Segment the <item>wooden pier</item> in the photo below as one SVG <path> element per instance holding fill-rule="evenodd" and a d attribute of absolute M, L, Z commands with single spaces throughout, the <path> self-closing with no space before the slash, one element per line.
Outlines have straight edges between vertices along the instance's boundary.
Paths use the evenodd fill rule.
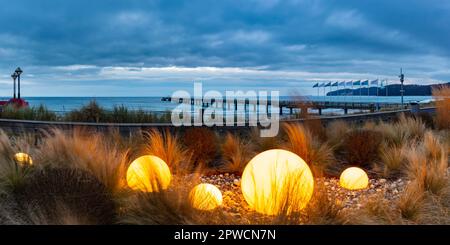
<path fill-rule="evenodd" d="M 404 109 L 401 103 L 370 102 L 343 102 L 321 101 L 288 100 L 279 101 L 277 106 L 281 116 L 284 112 L 283 109 L 289 109 L 289 114 L 299 113 L 302 114 L 307 113 L 308 109 L 316 109 L 321 116 L 324 109 L 342 109 L 346 115 L 349 110 L 363 110 L 372 112 L 384 110 L 388 109 L 393 110 Z M 252 101 L 248 99 L 242 100 L 235 99 L 230 102 L 225 99 L 222 101 L 217 101 L 213 100 L 206 102 L 199 98 L 189 98 L 191 106 L 192 105 L 202 106 L 204 109 L 212 106 L 217 108 L 230 109 L 238 110 L 239 105 L 243 106 L 246 111 L 250 109 L 250 105 L 255 105 L 254 110 L 261 104 L 266 106 L 266 110 L 269 111 L 269 108 L 273 106 L 271 100 L 265 101 Z M 160 101 L 172 102 L 171 97 L 163 97 Z M 178 103 L 183 103 L 184 99 L 179 99 Z"/>

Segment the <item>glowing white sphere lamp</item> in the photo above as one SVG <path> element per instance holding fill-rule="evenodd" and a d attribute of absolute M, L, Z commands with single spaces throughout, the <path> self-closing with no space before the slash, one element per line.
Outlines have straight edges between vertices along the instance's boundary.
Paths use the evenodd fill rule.
<path fill-rule="evenodd" d="M 32 165 L 33 163 L 32 158 L 26 153 L 19 152 L 21 153 L 17 153 L 14 155 L 14 159 L 16 163 L 23 166 Z"/>
<path fill-rule="evenodd" d="M 282 213 L 286 213 L 297 212 L 305 208 L 312 196 L 314 188 L 314 179 L 311 170 L 305 161 L 297 155 L 289 151 L 278 149 L 263 152 L 254 157 L 248 164 L 243 173 L 241 183 L 241 188 L 245 199 L 251 208 L 260 213 L 268 215 L 276 215 Z"/>
<path fill-rule="evenodd" d="M 220 190 L 215 186 L 211 184 L 199 184 L 190 191 L 189 198 L 191 204 L 194 208 L 207 211 L 212 210 L 223 204 L 222 203 L 222 194 Z"/>
<path fill-rule="evenodd" d="M 341 187 L 350 190 L 359 190 L 367 188 L 369 183 L 369 179 L 368 176 L 365 171 L 360 168 L 354 167 L 350 167 L 343 171 L 340 177 L 340 182 L 339 182 Z"/>
<path fill-rule="evenodd" d="M 128 168 L 126 177 L 128 186 L 132 189 L 141 191 L 146 192 L 158 192 L 167 189 L 171 181 L 171 174 L 170 170 L 168 166 L 163 160 L 158 157 L 151 155 L 146 155 L 138 158 L 132 162 Z"/>

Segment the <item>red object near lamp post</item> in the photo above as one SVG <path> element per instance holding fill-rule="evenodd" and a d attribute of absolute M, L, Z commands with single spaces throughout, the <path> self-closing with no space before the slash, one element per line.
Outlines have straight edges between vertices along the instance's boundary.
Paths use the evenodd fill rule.
<path fill-rule="evenodd" d="M 18 109 L 26 107 L 30 106 L 29 105 L 29 103 L 25 101 L 25 100 L 21 98 L 21 94 L 20 89 L 21 89 L 20 82 L 20 77 L 23 72 L 19 66 L 11 76 L 13 80 L 13 98 L 10 99 L 6 101 L 0 101 L 0 106 L 12 106 Z M 17 98 L 16 95 L 16 78 L 18 82 L 17 87 Z"/>

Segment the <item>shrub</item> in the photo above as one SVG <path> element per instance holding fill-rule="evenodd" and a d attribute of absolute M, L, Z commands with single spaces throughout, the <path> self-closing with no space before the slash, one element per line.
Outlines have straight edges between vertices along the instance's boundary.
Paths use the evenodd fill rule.
<path fill-rule="evenodd" d="M 329 165 L 334 159 L 331 146 L 330 148 L 327 143 L 320 143 L 317 138 L 313 137 L 309 130 L 305 129 L 304 125 L 298 124 L 284 124 L 283 127 L 287 137 L 287 141 L 285 145 L 286 149 L 298 155 L 309 165 L 313 168 L 313 171 L 316 175 L 326 170 Z"/>
<path fill-rule="evenodd" d="M 394 126 L 395 126 L 396 130 L 405 132 L 403 133 L 408 135 L 410 140 L 415 139 L 421 139 L 426 131 L 426 127 L 424 123 L 422 122 L 421 118 L 409 117 L 405 116 L 405 114 L 401 114 L 398 119 Z"/>
<path fill-rule="evenodd" d="M 19 138 L 10 138 L 6 135 L 4 131 L 0 130 L 0 195 L 2 190 L 9 190 L 21 186 L 25 182 L 27 177 L 33 169 L 27 166 L 23 167 L 18 166 L 14 159 L 14 155 L 19 152 L 25 152 L 31 154 L 33 158 L 35 153 L 31 151 L 30 142 L 29 144 L 30 139 L 27 135 L 23 135 Z"/>
<path fill-rule="evenodd" d="M 171 121 L 170 113 L 165 112 L 159 115 L 154 112 L 147 112 L 141 109 L 135 110 L 129 110 L 126 106 L 120 105 L 122 106 L 115 106 L 112 111 L 105 112 L 106 118 L 102 121 L 112 123 L 148 123 L 167 122 Z"/>
<path fill-rule="evenodd" d="M 342 143 L 339 149 L 340 154 L 344 161 L 349 164 L 364 167 L 369 166 L 374 163 L 379 159 L 379 149 L 383 140 L 383 135 L 376 131 L 370 130 L 357 129 L 349 132 L 345 135 Z"/>
<path fill-rule="evenodd" d="M 407 153 L 408 164 L 407 173 L 410 179 L 418 182 L 425 190 L 437 195 L 442 194 L 442 191 L 446 188 L 448 181 L 447 175 L 448 161 L 448 154 L 446 149 L 439 142 L 430 131 L 426 135 L 424 140 L 415 148 L 411 148 Z"/>
<path fill-rule="evenodd" d="M 413 181 L 408 184 L 403 194 L 401 195 L 397 206 L 400 211 L 402 218 L 413 221 L 418 219 L 421 213 L 423 207 L 425 194 L 424 188 L 421 182 L 417 181 Z"/>
<path fill-rule="evenodd" d="M 281 143 L 281 142 L 280 138 L 276 136 L 274 137 L 261 137 L 259 128 L 255 127 L 251 129 L 250 137 L 251 141 L 256 152 L 264 152 L 264 151 L 278 148 Z"/>
<path fill-rule="evenodd" d="M 433 89 L 433 97 L 435 98 L 436 102 L 436 124 L 438 128 L 443 129 L 450 129 L 450 86 L 443 86 L 436 89 Z"/>
<path fill-rule="evenodd" d="M 37 162 L 43 165 L 50 165 L 56 167 L 61 167 L 78 168 L 90 172 L 95 176 L 110 190 L 114 192 L 119 191 L 125 184 L 125 180 L 126 164 L 130 161 L 127 150 L 118 149 L 115 142 L 106 141 L 104 136 L 99 133 L 94 133 L 80 129 L 76 129 L 72 131 L 66 132 L 56 129 L 47 133 L 40 147 Z"/>
<path fill-rule="evenodd" d="M 404 146 L 389 146 L 386 144 L 382 144 L 380 151 L 380 163 L 379 170 L 385 178 L 392 178 L 397 177 L 401 174 L 403 169 L 406 165 L 407 161 L 406 156 L 409 145 L 405 144 Z"/>
<path fill-rule="evenodd" d="M 430 128 L 434 128 L 434 118 L 431 113 L 420 111 L 417 116 L 423 122 L 426 127 Z"/>
<path fill-rule="evenodd" d="M 310 131 L 306 130 L 304 126 L 299 124 L 284 124 L 283 127 L 285 131 L 286 135 L 288 139 L 286 148 L 292 152 L 298 155 L 309 164 L 312 164 L 310 154 L 311 156 L 310 146 L 312 138 Z"/>
<path fill-rule="evenodd" d="M 419 220 L 420 224 L 429 224 L 446 225 L 450 224 L 449 207 L 449 199 L 448 195 L 450 194 L 448 188 L 444 193 L 439 196 L 431 195 L 426 195 L 425 198 L 424 203 L 419 216 Z"/>
<path fill-rule="evenodd" d="M 425 134 L 422 141 L 422 145 L 424 152 L 426 155 L 425 156 L 429 162 L 438 161 L 441 159 L 439 158 L 445 158 L 446 152 L 445 147 L 445 143 L 442 143 L 440 138 L 433 133 L 432 131 L 429 131 L 425 133 Z"/>
<path fill-rule="evenodd" d="M 157 121 L 155 122 L 165 123 L 172 122 L 171 116 L 172 114 L 170 110 L 166 111 L 164 111 L 161 115 L 157 116 L 156 115 Z"/>
<path fill-rule="evenodd" d="M 102 134 L 102 139 L 106 142 L 114 143 L 116 149 L 122 152 L 128 152 L 128 155 L 134 157 L 140 155 L 144 146 L 148 144 L 148 141 L 144 135 L 143 131 L 139 130 L 134 130 L 130 132 L 126 135 L 122 134 L 118 128 L 114 128 L 112 127 Z"/>
<path fill-rule="evenodd" d="M 122 200 L 122 205 L 119 222 L 122 224 L 145 225 L 178 225 L 209 224 L 230 224 L 232 220 L 220 207 L 212 211 L 206 212 L 195 210 L 189 203 L 189 192 L 195 184 L 194 178 L 179 178 L 175 177 L 172 182 L 175 182 L 169 190 L 158 193 L 139 193 L 129 196 Z"/>
<path fill-rule="evenodd" d="M 189 166 L 190 160 L 190 154 L 180 143 L 178 136 L 171 134 L 168 130 L 161 132 L 156 129 L 153 129 L 145 134 L 148 142 L 146 149 L 146 154 L 154 155 L 160 158 L 165 161 L 173 172 L 179 172 L 184 173 L 190 170 L 192 166 Z"/>
<path fill-rule="evenodd" d="M 1 195 L 0 202 L 0 225 L 19 225 L 24 222 L 20 222 L 20 220 L 18 220 L 17 216 L 14 210 L 15 209 L 14 205 L 10 199 L 12 199 L 6 194 L 0 191 L 0 197 Z"/>
<path fill-rule="evenodd" d="M 309 119 L 304 121 L 305 128 L 307 128 L 310 133 L 317 139 L 323 141 L 325 141 L 327 138 L 327 133 L 325 128 L 322 123 L 320 119 Z"/>
<path fill-rule="evenodd" d="M 376 131 L 380 132 L 385 140 L 386 145 L 390 147 L 392 146 L 397 147 L 402 147 L 405 142 L 409 142 L 409 133 L 404 130 L 400 129 L 400 130 L 393 124 L 386 123 L 384 122 L 380 122 L 377 127 Z"/>
<path fill-rule="evenodd" d="M 224 159 L 224 165 L 222 168 L 223 171 L 234 173 L 242 174 L 243 171 L 246 165 L 252 157 L 252 151 L 250 143 L 241 139 L 238 135 L 232 135 L 231 133 L 227 133 L 227 134 L 221 148 L 222 156 L 223 161 Z"/>
<path fill-rule="evenodd" d="M 18 217 L 23 217 L 25 224 L 112 224 L 115 219 L 115 205 L 106 187 L 92 175 L 85 171 L 65 168 L 48 168 L 37 171 L 29 177 L 23 186 L 14 190 L 13 195 L 17 205 Z"/>
<path fill-rule="evenodd" d="M 125 205 L 119 222 L 122 224 L 141 225 L 172 225 L 195 224 L 190 215 L 195 212 L 188 204 L 186 197 L 180 195 L 184 194 L 180 192 L 164 192 L 160 193 L 138 193 L 124 200 Z M 190 192 L 186 189 L 186 193 Z"/>
<path fill-rule="evenodd" d="M 330 225 L 340 225 L 345 223 L 345 216 L 340 212 L 338 212 L 342 209 L 342 205 L 339 202 L 337 195 L 328 195 L 326 187 L 323 182 L 319 182 L 315 184 L 315 190 L 312 198 L 305 211 L 307 224 Z"/>
<path fill-rule="evenodd" d="M 369 121 L 365 121 L 362 127 L 362 129 L 369 130 L 375 130 L 377 126 L 375 122 L 371 120 L 367 120 Z"/>
<path fill-rule="evenodd" d="M 416 141 L 421 139 L 426 131 L 426 127 L 420 118 L 407 117 L 403 114 L 401 114 L 396 122 L 392 124 L 381 122 L 378 125 L 375 130 L 379 132 L 383 135 L 389 146 L 402 146 L 406 142 Z"/>
<path fill-rule="evenodd" d="M 207 128 L 203 127 L 194 127 L 186 130 L 183 137 L 183 141 L 188 150 L 192 155 L 192 162 L 196 166 L 206 166 L 210 165 L 217 155 L 218 151 L 218 143 L 216 134 L 211 130 Z"/>
<path fill-rule="evenodd" d="M 106 111 L 94 100 L 92 101 L 91 101 L 86 105 L 82 107 L 78 110 L 74 110 L 65 115 L 65 120 L 67 121 L 78 122 L 93 122 L 97 123 L 102 121 L 105 119 L 106 115 Z"/>
<path fill-rule="evenodd" d="M 0 117 L 3 118 L 10 119 L 27 120 L 50 121 L 58 120 L 57 119 L 57 114 L 47 109 L 44 105 L 41 105 L 37 107 L 16 108 L 12 106 L 7 106 L 3 107 L 0 113 Z"/>
<path fill-rule="evenodd" d="M 443 131 L 445 132 L 441 132 L 443 139 L 443 141 L 447 147 L 447 151 L 450 155 L 450 131 Z"/>
<path fill-rule="evenodd" d="M 351 211 L 346 211 L 347 224 L 368 225 L 382 225 L 403 224 L 400 216 L 396 209 L 392 207 L 391 203 L 386 200 L 383 195 L 377 194 L 379 195 L 373 195 L 362 201 L 362 208 L 357 210 Z"/>
<path fill-rule="evenodd" d="M 147 112 L 141 109 L 135 110 L 130 110 L 126 107 L 122 105 L 120 106 L 115 106 L 112 111 L 108 111 L 103 108 L 94 100 L 79 109 L 73 110 L 62 116 L 57 115 L 56 113 L 49 110 L 43 105 L 36 107 L 16 108 L 12 106 L 4 106 L 0 112 L 0 118 L 10 119 L 25 120 L 54 121 L 86 122 L 105 123 L 163 123 L 171 121 L 171 111 L 166 111 L 162 113 L 151 112 Z"/>
<path fill-rule="evenodd" d="M 335 120 L 337 121 L 332 121 L 326 128 L 326 132 L 328 140 L 329 143 L 333 146 L 338 146 L 341 142 L 344 137 L 351 129 L 348 124 L 344 121 L 340 120 Z"/>
<path fill-rule="evenodd" d="M 130 112 L 127 107 L 123 106 L 115 106 L 110 114 L 110 118 L 108 118 L 108 121 L 118 123 L 126 123 L 130 121 Z"/>

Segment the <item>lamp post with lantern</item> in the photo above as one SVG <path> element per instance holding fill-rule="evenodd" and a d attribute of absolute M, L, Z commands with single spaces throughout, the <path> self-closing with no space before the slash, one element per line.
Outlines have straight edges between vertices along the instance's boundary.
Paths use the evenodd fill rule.
<path fill-rule="evenodd" d="M 18 77 L 18 75 L 14 72 L 11 76 L 13 80 L 13 98 L 16 99 L 16 80 Z"/>
<path fill-rule="evenodd" d="M 22 98 L 21 97 L 20 88 L 20 77 L 23 72 L 19 66 L 15 71 L 16 76 L 17 74 L 18 82 L 18 99 Z"/>
<path fill-rule="evenodd" d="M 404 81 L 405 75 L 403 73 L 402 67 L 400 70 L 400 74 L 399 76 L 401 85 L 400 86 L 401 102 L 402 109 L 404 109 L 404 91 L 405 93 L 404 86 Z"/>

